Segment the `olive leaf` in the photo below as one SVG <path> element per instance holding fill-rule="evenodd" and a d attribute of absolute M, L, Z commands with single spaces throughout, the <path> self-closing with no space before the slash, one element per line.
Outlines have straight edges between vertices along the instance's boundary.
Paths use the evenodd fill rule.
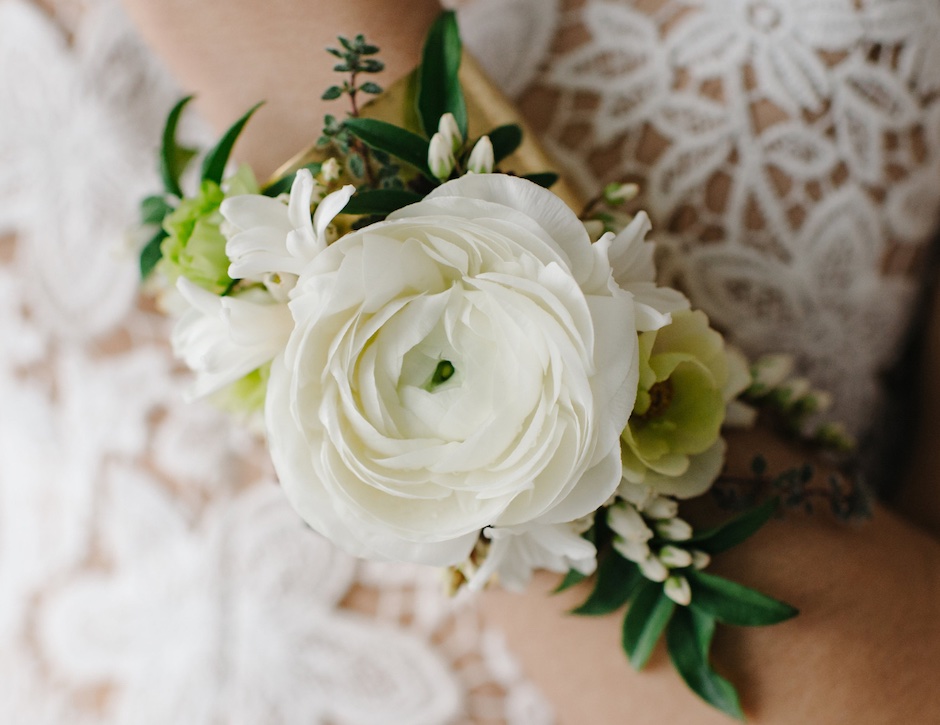
<path fill-rule="evenodd" d="M 434 178 L 427 166 L 428 154 L 428 141 L 411 132 L 381 120 L 362 118 L 348 118 L 344 123 L 350 132 L 372 148 L 385 152 L 413 166 L 429 179 Z"/>
<path fill-rule="evenodd" d="M 467 139 L 468 125 L 466 105 L 458 77 L 462 48 L 456 16 L 452 10 L 441 13 L 431 27 L 424 45 L 421 65 L 418 70 L 418 88 L 416 102 L 419 120 L 425 135 L 429 137 L 436 132 L 441 116 L 448 112 L 453 114 L 463 139 Z"/>
<path fill-rule="evenodd" d="M 187 96 L 178 101 L 168 114 L 163 133 L 160 155 L 160 172 L 166 192 L 179 198 L 183 197 L 179 182 L 181 176 L 189 162 L 198 153 L 195 149 L 179 145 L 176 138 L 176 131 L 182 111 L 194 96 Z"/>
<path fill-rule="evenodd" d="M 714 619 L 696 610 L 680 606 L 674 613 L 666 632 L 667 648 L 673 665 L 688 686 L 706 702 L 732 717 L 739 720 L 745 720 L 737 692 L 733 685 L 714 671 L 709 662 L 709 652 L 715 628 Z"/>
<path fill-rule="evenodd" d="M 248 121 L 254 113 L 264 102 L 259 102 L 249 110 L 225 132 L 217 144 L 208 152 L 203 160 L 200 178 L 204 181 L 211 181 L 217 184 L 221 184 L 224 171 L 234 145 Z"/>

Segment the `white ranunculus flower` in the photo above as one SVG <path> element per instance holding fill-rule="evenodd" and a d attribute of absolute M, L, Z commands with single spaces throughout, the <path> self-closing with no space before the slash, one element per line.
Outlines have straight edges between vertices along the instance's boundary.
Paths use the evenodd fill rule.
<path fill-rule="evenodd" d="M 356 555 L 443 565 L 459 564 L 467 557 L 484 528 L 563 525 L 595 511 L 614 493 L 621 478 L 619 438 L 633 406 L 638 381 L 637 304 L 616 281 L 609 255 L 628 258 L 637 239 L 619 238 L 592 245 L 582 223 L 554 194 L 522 179 L 494 174 L 466 176 L 439 187 L 423 201 L 393 213 L 386 221 L 353 232 L 320 250 L 302 270 L 289 298 L 294 327 L 283 356 L 274 361 L 268 389 L 266 422 L 273 461 L 288 498 L 311 526 Z M 644 308 L 644 328 L 658 323 Z"/>

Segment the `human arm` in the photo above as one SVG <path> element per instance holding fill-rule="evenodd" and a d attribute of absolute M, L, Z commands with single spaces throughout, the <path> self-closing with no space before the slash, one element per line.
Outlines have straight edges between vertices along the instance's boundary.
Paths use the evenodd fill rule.
<path fill-rule="evenodd" d="M 385 86 L 412 69 L 418 62 L 419 42 L 441 6 L 436 0 L 410 0 L 406 3 L 363 0 L 352 2 L 298 2 L 294 0 L 229 0 L 223 3 L 182 0 L 121 0 L 150 46 L 162 57 L 186 91 L 196 94 L 196 106 L 218 131 L 225 128 L 261 99 L 267 102 L 246 129 L 235 151 L 238 158 L 251 164 L 261 179 L 318 138 L 328 103 L 320 99 L 323 91 L 338 80 L 324 48 L 337 45 L 337 34 L 353 35 L 360 33 L 379 42 L 386 71 L 376 79 Z"/>
<path fill-rule="evenodd" d="M 937 602 L 940 595 L 940 547 L 936 540 L 879 506 L 870 521 L 849 525 L 821 516 L 808 517 L 793 513 L 771 522 L 753 538 L 716 558 L 709 569 L 797 606 L 802 614 L 783 624 L 759 628 L 719 628 L 713 652 L 714 666 L 737 686 L 749 721 L 776 725 L 847 722 L 862 724 L 929 722 L 940 710 L 940 695 L 933 684 L 940 659 L 940 627 Z M 658 648 L 643 673 L 632 672 L 619 645 L 621 616 L 579 617 L 565 613 L 586 597 L 586 586 L 555 596 L 548 595 L 558 578 L 542 574 L 523 595 L 494 590 L 484 595 L 484 609 L 489 622 L 504 632 L 526 671 L 550 697 L 562 725 L 581 723 L 684 723 L 707 725 L 730 721 L 701 702 L 682 684 L 668 662 L 665 647 Z M 733 438 L 730 466 L 743 474 L 754 451 L 762 452 L 773 470 L 780 470 L 803 461 L 791 447 L 760 432 Z"/>

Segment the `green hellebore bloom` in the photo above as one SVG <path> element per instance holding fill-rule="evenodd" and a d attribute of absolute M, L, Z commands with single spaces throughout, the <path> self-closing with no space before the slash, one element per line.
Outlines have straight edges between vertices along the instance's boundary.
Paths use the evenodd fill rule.
<path fill-rule="evenodd" d="M 164 219 L 163 226 L 168 235 L 161 244 L 161 269 L 172 285 L 181 276 L 216 294 L 220 294 L 228 288 L 233 280 L 228 276 L 229 260 L 225 251 L 226 239 L 219 228 L 223 220 L 219 207 L 226 197 L 240 194 L 257 193 L 258 186 L 249 167 L 243 166 L 225 182 L 226 191 L 213 181 L 203 181 L 196 196 L 184 198 L 176 209 Z"/>
<path fill-rule="evenodd" d="M 622 435 L 622 456 L 625 479 L 631 483 L 648 485 L 658 492 L 683 497 L 698 495 L 708 488 L 720 470 L 724 449 L 720 434 L 725 415 L 729 377 L 729 360 L 722 336 L 709 327 L 707 316 L 702 311 L 684 311 L 674 312 L 672 322 L 660 330 L 641 333 L 639 337 L 640 367 L 639 389 L 633 413 Z"/>

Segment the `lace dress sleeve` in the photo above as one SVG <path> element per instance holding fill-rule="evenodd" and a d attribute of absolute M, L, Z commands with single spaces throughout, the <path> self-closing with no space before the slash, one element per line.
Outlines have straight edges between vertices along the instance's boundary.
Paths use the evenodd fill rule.
<path fill-rule="evenodd" d="M 499 635 L 485 628 L 469 602 L 448 600 L 434 572 L 358 564 L 302 525 L 275 484 L 262 443 L 207 405 L 182 402 L 185 375 L 171 359 L 168 323 L 137 296 L 136 241 L 124 238 L 134 218 L 134 202 L 157 186 L 153 145 L 167 110 L 181 93 L 134 34 L 114 1 L 46 5 L 10 0 L 0 7 L 0 220 L 0 392 L 5 402 L 0 428 L 0 719 L 4 723 L 239 723 L 253 725 L 284 723 L 548 723 L 552 716 L 540 694 L 520 674 Z M 183 134 L 205 143 L 209 132 L 195 121 Z"/>
<path fill-rule="evenodd" d="M 783 351 L 796 355 L 801 373 L 834 396 L 833 418 L 847 423 L 855 434 L 867 434 L 880 403 L 882 375 L 897 355 L 921 280 L 919 276 L 940 203 L 940 6 L 928 0 L 805 1 L 763 0 L 636 0 L 632 2 L 556 2 L 478 0 L 464 4 L 464 35 L 487 69 L 512 93 L 546 145 L 590 197 L 605 182 L 624 179 L 639 182 L 642 192 L 635 204 L 649 211 L 668 283 L 678 285 L 749 355 Z"/>

